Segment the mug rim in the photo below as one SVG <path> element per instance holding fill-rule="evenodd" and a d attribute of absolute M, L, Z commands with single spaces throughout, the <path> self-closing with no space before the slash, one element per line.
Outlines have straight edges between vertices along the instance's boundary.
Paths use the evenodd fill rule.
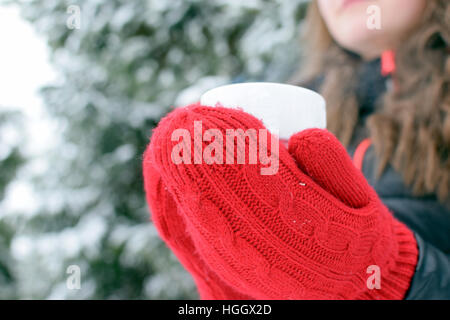
<path fill-rule="evenodd" d="M 303 87 L 290 84 L 271 82 L 243 82 L 241 83 L 233 83 L 220 86 L 210 89 L 203 93 L 200 98 L 200 103 L 203 104 L 202 101 L 206 99 L 206 97 L 214 91 L 221 89 L 224 89 L 236 87 L 253 86 L 253 87 L 260 86 L 275 87 L 280 87 L 297 91 L 302 91 L 303 94 L 307 94 L 318 99 L 318 103 L 326 106 L 326 102 L 322 95 L 313 90 Z"/>

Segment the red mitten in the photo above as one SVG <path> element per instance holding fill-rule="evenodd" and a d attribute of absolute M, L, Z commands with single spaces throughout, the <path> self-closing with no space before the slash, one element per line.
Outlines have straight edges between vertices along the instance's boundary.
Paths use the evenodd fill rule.
<path fill-rule="evenodd" d="M 194 121 L 202 121 L 202 133 L 209 129 L 215 129 L 226 137 L 226 129 L 264 129 L 262 123 L 250 115 L 238 110 L 193 105 L 172 112 L 161 121 L 154 133 L 146 154 L 173 196 L 190 236 L 188 255 L 195 251 L 208 268 L 230 287 L 257 299 L 403 299 L 415 270 L 418 252 L 414 235 L 406 226 L 394 219 L 360 172 L 353 165 L 344 148 L 333 135 L 326 131 L 317 129 L 305 130 L 291 137 L 288 150 L 281 145 L 276 150 L 269 144 L 258 152 L 277 155 L 278 170 L 270 175 L 261 175 L 261 169 L 270 166 L 259 161 L 255 164 L 222 164 L 194 163 L 195 143 Z M 183 128 L 190 140 L 184 142 L 190 152 L 191 164 L 174 162 L 172 152 L 180 142 L 172 140 L 172 132 Z M 368 280 L 373 270 L 380 270 L 380 289 L 369 288 Z M 248 162 L 250 139 L 246 139 L 244 154 Z M 202 141 L 202 151 L 211 143 Z M 230 152 L 223 142 L 223 154 Z"/>
<path fill-rule="evenodd" d="M 151 162 L 148 149 L 144 154 L 143 167 L 144 179 L 147 201 L 151 210 L 151 218 L 161 237 L 186 269 L 192 276 L 196 284 L 201 299 L 206 300 L 231 300 L 252 299 L 248 296 L 238 292 L 224 283 L 216 274 L 209 269 L 198 255 L 190 237 L 183 218 L 172 196 L 168 191 L 161 179 L 160 175 Z"/>

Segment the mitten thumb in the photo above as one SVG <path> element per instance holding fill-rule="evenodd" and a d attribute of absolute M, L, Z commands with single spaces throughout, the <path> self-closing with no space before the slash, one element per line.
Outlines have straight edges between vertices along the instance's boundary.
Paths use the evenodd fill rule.
<path fill-rule="evenodd" d="M 288 150 L 297 163 L 298 167 L 324 189 L 347 205 L 353 208 L 360 208 L 366 206 L 369 201 L 371 189 L 362 173 L 353 165 L 352 161 L 343 145 L 338 141 L 336 137 L 326 130 L 318 129 L 307 129 L 293 135 L 289 140 Z"/>

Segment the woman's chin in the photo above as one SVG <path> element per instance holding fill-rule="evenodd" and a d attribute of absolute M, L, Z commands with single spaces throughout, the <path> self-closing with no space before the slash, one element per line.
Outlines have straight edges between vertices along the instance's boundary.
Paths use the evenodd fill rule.
<path fill-rule="evenodd" d="M 370 38 L 365 38 L 351 39 L 351 42 L 349 39 L 345 39 L 342 41 L 337 41 L 340 46 L 344 48 L 361 56 L 365 60 L 371 60 L 379 57 L 384 50 L 382 46 L 377 42 L 377 40 L 372 37 Z"/>
<path fill-rule="evenodd" d="M 344 28 L 340 28 L 338 33 L 335 34 L 334 37 L 339 45 L 351 51 L 359 54 L 365 58 L 374 58 L 382 52 L 384 47 L 383 44 L 385 38 L 383 35 L 383 30 L 370 30 L 365 27 L 361 27 L 360 24 L 347 24 Z"/>

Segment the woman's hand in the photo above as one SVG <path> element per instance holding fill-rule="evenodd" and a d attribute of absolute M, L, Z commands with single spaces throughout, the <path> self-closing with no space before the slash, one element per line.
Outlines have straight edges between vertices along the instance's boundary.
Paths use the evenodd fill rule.
<path fill-rule="evenodd" d="M 198 132 L 194 128 L 194 121 L 202 122 L 202 135 L 206 130 L 214 129 L 226 138 L 227 130 L 265 129 L 261 122 L 250 115 L 238 110 L 193 105 L 172 112 L 162 120 L 154 132 L 143 163 L 150 162 L 174 200 L 184 223 L 183 228 L 190 236 L 188 242 L 192 252 L 229 287 L 257 299 L 402 299 L 407 291 L 417 263 L 417 245 L 413 234 L 408 228 L 393 218 L 359 170 L 354 167 L 344 148 L 333 135 L 326 131 L 317 129 L 305 130 L 291 137 L 288 150 L 281 145 L 257 145 L 258 153 L 275 154 L 279 169 L 268 175 L 261 175 L 261 169 L 268 166 L 258 161 L 254 164 L 249 163 L 251 138 L 236 147 L 246 155 L 246 164 L 227 164 L 224 157 L 223 163 L 209 163 L 195 161 L 195 154 L 201 154 L 211 142 L 203 140 L 199 151 Z M 372 288 L 367 280 L 378 277 L 381 288 Z M 185 148 L 180 148 L 180 140 L 172 138 L 175 131 L 190 141 L 181 141 Z M 220 149 L 216 148 L 214 152 L 230 153 L 225 142 Z M 144 166 L 146 185 L 152 177 Z M 164 230 L 157 222 L 157 226 L 164 238 Z M 149 201 L 155 206 L 159 200 L 155 198 Z M 165 224 L 177 223 L 173 219 Z M 188 161 L 179 162 L 180 157 Z"/>

